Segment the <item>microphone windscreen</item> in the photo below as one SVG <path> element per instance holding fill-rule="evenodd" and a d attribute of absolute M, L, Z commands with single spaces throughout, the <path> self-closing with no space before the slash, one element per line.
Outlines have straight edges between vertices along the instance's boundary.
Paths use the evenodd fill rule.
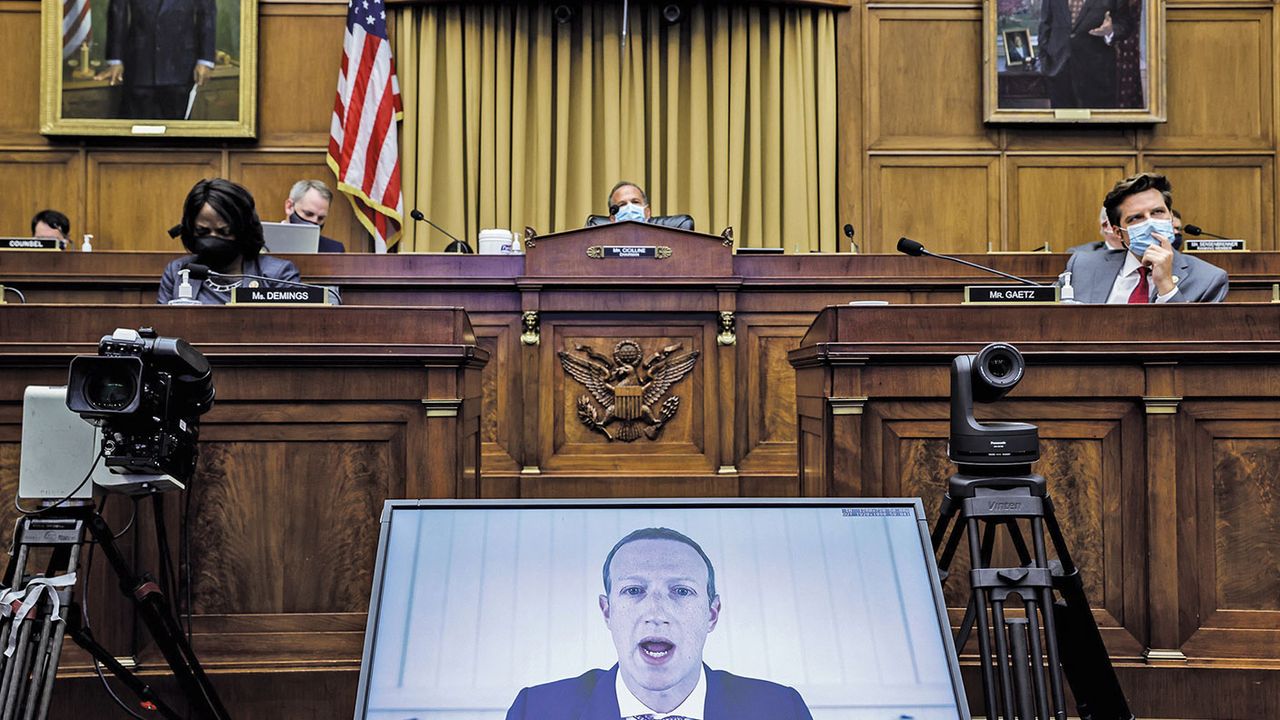
<path fill-rule="evenodd" d="M 208 266 L 194 262 L 192 263 L 187 263 L 185 267 L 189 272 L 189 278 L 192 280 L 205 280 L 209 275 L 210 271 Z"/>
<path fill-rule="evenodd" d="M 424 214 L 418 209 L 415 208 L 410 211 L 410 215 L 414 220 L 419 221 L 423 221 L 425 218 Z"/>
<path fill-rule="evenodd" d="M 918 242 L 906 237 L 900 237 L 897 246 L 897 250 L 902 253 L 913 256 L 919 256 L 924 254 L 925 250 L 924 246 Z"/>
<path fill-rule="evenodd" d="M 843 232 L 847 238 L 853 238 L 855 234 L 855 230 L 853 224 L 845 224 L 843 227 Z"/>
<path fill-rule="evenodd" d="M 180 222 L 179 224 L 172 226 L 167 232 L 171 239 L 176 239 L 181 235 L 183 226 Z"/>
<path fill-rule="evenodd" d="M 1183 232 L 1188 235 L 1195 236 L 1200 236 L 1203 232 L 1199 226 L 1191 224 L 1183 226 Z"/>

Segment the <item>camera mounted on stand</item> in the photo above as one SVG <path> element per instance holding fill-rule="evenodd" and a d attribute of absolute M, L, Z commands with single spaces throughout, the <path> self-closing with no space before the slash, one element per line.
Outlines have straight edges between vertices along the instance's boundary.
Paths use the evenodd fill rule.
<path fill-rule="evenodd" d="M 67 387 L 30 386 L 25 390 L 19 497 L 41 500 L 43 508 L 24 512 L 14 543 L 16 550 L 5 576 L 6 594 L 21 602 L 21 610 L 0 620 L 0 636 L 11 640 L 0 662 L 0 717 L 46 718 L 64 637 L 68 635 L 136 694 L 142 707 L 171 720 L 191 717 L 221 720 L 227 713 L 193 651 L 165 593 L 173 595 L 179 586 L 171 581 L 163 492 L 185 489 L 195 471 L 200 417 L 213 406 L 214 392 L 210 364 L 200 352 L 181 339 L 162 337 L 151 329 L 118 329 L 100 340 L 97 355 L 79 355 L 71 361 Z M 186 713 L 157 696 L 152 687 L 127 668 L 95 640 L 71 602 L 82 550 L 91 539 L 103 552 L 174 675 L 186 699 Z M 93 504 L 93 488 L 151 498 L 161 573 L 159 582 L 146 573 L 135 573 L 115 543 L 115 535 Z M 47 568 L 37 570 L 34 559 L 36 550 L 50 550 Z"/>
<path fill-rule="evenodd" d="M 950 477 L 931 539 L 944 580 L 963 534 L 968 536 L 971 594 L 955 645 L 962 651 L 976 622 L 985 716 L 991 720 L 1066 720 L 1064 676 L 1075 696 L 1079 716 L 1084 720 L 1132 720 L 1132 716 L 1088 603 L 1079 569 L 1073 563 L 1056 517 L 1044 477 L 1031 473 L 1031 465 L 1039 459 L 1038 426 L 1022 422 L 976 420 L 973 404 L 997 402 L 1016 387 L 1027 368 L 1022 354 L 1009 343 L 991 343 L 975 354 L 955 357 L 951 367 L 950 430 L 948 454 L 960 472 Z M 1002 528 L 1019 561 L 1016 567 L 992 567 L 996 536 Z M 1043 533 L 1048 533 L 1057 559 L 1050 562 Z"/>

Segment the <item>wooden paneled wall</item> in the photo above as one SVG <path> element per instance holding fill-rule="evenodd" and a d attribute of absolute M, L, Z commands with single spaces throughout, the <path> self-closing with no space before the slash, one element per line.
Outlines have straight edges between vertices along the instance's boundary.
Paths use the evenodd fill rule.
<path fill-rule="evenodd" d="M 889 252 L 900 235 L 909 235 L 933 247 L 966 252 L 1035 249 L 1048 242 L 1056 252 L 1096 238 L 1096 216 L 1105 192 L 1121 176 L 1141 169 L 1168 173 L 1174 185 L 1175 204 L 1189 222 L 1222 234 L 1247 238 L 1252 249 L 1276 249 L 1277 55 L 1275 0 L 1170 1 L 1167 6 L 1168 122 L 1142 126 L 987 126 L 982 121 L 982 3 L 880 0 L 860 4 L 840 18 L 842 158 L 841 212 L 863 231 L 862 251 Z"/>
<path fill-rule="evenodd" d="M 1275 85 L 1279 66 L 1276 0 L 1172 0 L 1167 11 L 1168 122 L 1141 126 L 987 126 L 982 122 L 981 3 L 928 0 L 876 0 L 838 12 L 841 156 L 840 219 L 855 224 L 863 252 L 889 252 L 899 235 L 910 235 L 941 251 L 1033 250 L 1048 242 L 1056 251 L 1096 238 L 1096 213 L 1105 192 L 1118 177 L 1140 169 L 1167 172 L 1174 182 L 1176 203 L 1190 222 L 1219 233 L 1247 238 L 1254 249 L 1277 249 L 1276 156 L 1280 112 Z M 48 205 L 66 210 L 76 233 L 93 232 L 101 249 L 174 249 L 164 230 L 178 221 L 182 196 L 195 180 L 216 173 L 244 183 L 258 196 L 264 219 L 279 219 L 289 183 L 305 175 L 333 180 L 324 162 L 346 3 L 260 0 L 259 137 L 249 142 L 171 141 L 167 143 L 45 138 L 38 134 L 39 3 L 28 0 L 0 0 L 0 56 L 11 77 L 0 112 L 0 234 L 22 234 L 35 210 Z M 326 232 L 358 250 L 370 247 L 347 202 L 337 202 Z"/>
<path fill-rule="evenodd" d="M 165 232 L 181 219 L 181 203 L 194 181 L 211 176 L 227 177 L 247 186 L 254 193 L 263 220 L 283 220 L 283 205 L 293 181 L 304 178 L 321 178 L 333 187 L 334 177 L 324 161 L 346 13 L 346 2 L 286 2 L 259 0 L 259 124 L 257 141 L 164 140 L 160 141 L 96 138 L 46 138 L 38 133 L 40 58 L 40 6 L 39 2 L 0 0 L 0 58 L 8 71 L 4 102 L 0 104 L 0 235 L 27 235 L 32 214 L 45 207 L 59 208 L 69 216 L 74 236 L 93 232 L 96 250 L 178 250 L 181 246 Z M 337 197 L 324 233 L 346 243 L 349 250 L 369 250 L 370 243 L 347 201 Z"/>

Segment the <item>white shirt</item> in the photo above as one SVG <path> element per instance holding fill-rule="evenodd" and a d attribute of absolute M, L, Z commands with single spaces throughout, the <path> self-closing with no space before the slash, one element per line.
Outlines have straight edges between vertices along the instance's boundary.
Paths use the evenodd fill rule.
<path fill-rule="evenodd" d="M 1107 300 L 1107 304 L 1127 304 L 1130 296 L 1138 285 L 1140 277 L 1138 270 L 1142 263 L 1140 259 L 1131 252 L 1126 250 L 1124 263 L 1121 270 L 1117 276 Z M 1155 296 L 1154 303 L 1167 303 L 1178 291 L 1176 283 L 1174 289 L 1167 294 Z M 1151 291 L 1155 292 L 1155 284 L 1148 273 L 1148 283 Z"/>
<path fill-rule="evenodd" d="M 680 705 L 668 713 L 659 713 L 647 707 L 644 703 L 634 696 L 626 685 L 620 669 L 616 676 L 616 692 L 620 713 L 620 717 L 624 718 L 641 715 L 651 715 L 658 720 L 674 715 L 702 720 L 705 716 L 706 680 L 706 669 L 704 665 L 695 687 Z"/>

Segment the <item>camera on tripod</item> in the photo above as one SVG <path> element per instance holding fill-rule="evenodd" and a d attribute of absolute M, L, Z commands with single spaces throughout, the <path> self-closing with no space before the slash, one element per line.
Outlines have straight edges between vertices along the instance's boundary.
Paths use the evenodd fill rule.
<path fill-rule="evenodd" d="M 1014 346 L 1006 343 L 991 343 L 974 355 L 962 355 L 954 358 L 951 369 L 951 399 L 949 456 L 963 471 L 968 466 L 996 466 L 1029 465 L 1039 459 L 1038 429 L 1035 425 L 1021 422 L 978 421 L 974 415 L 974 402 L 991 403 L 1002 398 L 1018 384 L 1024 375 L 1026 365 L 1022 355 Z"/>
<path fill-rule="evenodd" d="M 102 428 L 102 455 L 107 468 L 118 474 L 165 474 L 184 482 L 194 473 L 199 417 L 212 407 L 214 395 L 210 364 L 203 355 L 181 339 L 161 337 L 149 327 L 140 330 L 120 329 L 100 340 L 98 356 L 80 355 L 71 362 L 66 399 L 67 407 L 88 422 Z"/>

